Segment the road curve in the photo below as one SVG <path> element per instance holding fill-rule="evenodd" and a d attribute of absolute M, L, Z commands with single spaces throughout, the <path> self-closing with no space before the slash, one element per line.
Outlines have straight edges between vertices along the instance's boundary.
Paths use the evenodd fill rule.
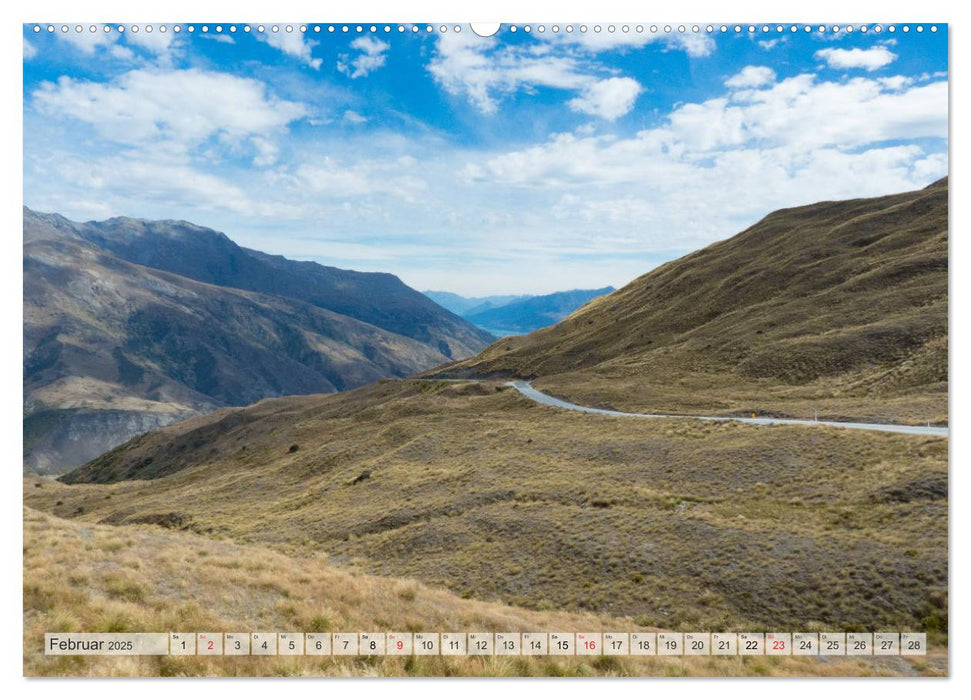
<path fill-rule="evenodd" d="M 515 380 L 506 383 L 526 397 L 538 403 L 568 410 L 622 417 L 655 418 L 690 418 L 709 421 L 733 421 L 757 425 L 781 425 L 822 426 L 861 430 L 942 437 L 948 437 L 948 428 L 904 425 L 786 419 L 707 416 L 634 413 L 580 406 L 548 395 L 534 388 L 529 381 Z"/>

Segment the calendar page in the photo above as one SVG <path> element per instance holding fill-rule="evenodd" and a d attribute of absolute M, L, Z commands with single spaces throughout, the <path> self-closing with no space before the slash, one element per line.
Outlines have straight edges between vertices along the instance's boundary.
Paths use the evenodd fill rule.
<path fill-rule="evenodd" d="M 658 21 L 646 5 L 599 21 L 386 21 L 328 21 L 325 5 L 286 20 L 268 5 L 264 22 L 112 22 L 43 16 L 23 24 L 23 675 L 30 676 L 560 677 L 948 676 L 949 244 L 949 25 L 945 22 Z"/>

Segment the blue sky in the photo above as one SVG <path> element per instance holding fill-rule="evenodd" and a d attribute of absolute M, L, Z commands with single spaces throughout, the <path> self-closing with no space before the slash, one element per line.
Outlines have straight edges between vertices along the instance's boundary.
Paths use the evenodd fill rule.
<path fill-rule="evenodd" d="M 490 38 L 452 31 L 356 26 L 272 32 L 264 31 L 182 25 L 182 31 L 120 32 L 24 28 L 24 200 L 28 206 L 82 220 L 126 216 L 190 220 L 225 232 L 244 246 L 342 267 L 393 272 L 413 287 L 469 294 L 540 293 L 579 287 L 621 286 L 656 265 L 736 233 L 774 209 L 830 199 L 877 195 L 925 186 L 947 172 L 947 30 L 806 32 L 746 30 L 652 33 L 649 26 L 566 32 L 509 30 Z"/>

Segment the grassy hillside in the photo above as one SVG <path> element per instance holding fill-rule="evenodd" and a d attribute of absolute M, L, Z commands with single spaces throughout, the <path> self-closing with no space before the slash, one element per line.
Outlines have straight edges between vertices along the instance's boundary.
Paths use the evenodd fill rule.
<path fill-rule="evenodd" d="M 581 403 L 631 410 L 761 412 L 807 417 L 817 410 L 827 417 L 910 422 L 941 422 L 947 419 L 947 354 L 948 190 L 946 178 L 924 190 L 870 199 L 822 203 L 774 212 L 744 232 L 655 269 L 615 293 L 592 302 L 561 323 L 528 336 L 499 341 L 475 357 L 449 367 L 437 376 L 537 378 L 537 386 Z"/>
<path fill-rule="evenodd" d="M 40 472 L 60 472 L 91 459 L 132 436 L 185 417 L 227 405 L 245 405 L 269 396 L 330 392 L 358 386 L 389 376 L 406 376 L 476 350 L 484 344 L 475 328 L 469 339 L 447 342 L 444 336 L 425 342 L 298 300 L 205 283 L 122 259 L 87 239 L 94 224 L 78 225 L 56 216 L 24 211 L 24 319 L 25 467 Z M 187 244 L 180 257 L 205 266 L 207 259 Z M 132 234 L 143 245 L 132 250 L 156 250 Z M 136 233 L 148 223 L 131 223 Z M 202 241 L 216 233 L 198 233 Z M 117 221 L 112 230 L 124 229 Z"/>
<path fill-rule="evenodd" d="M 553 328 L 494 344 L 479 356 L 418 378 L 382 381 L 341 394 L 276 398 L 183 421 L 133 439 L 59 479 L 25 478 L 24 499 L 48 527 L 117 533 L 118 538 L 150 537 L 161 553 L 186 541 L 207 541 L 206 555 L 173 556 L 168 569 L 200 582 L 200 607 L 217 590 L 205 568 L 217 546 L 238 547 L 241 562 L 259 554 L 297 571 L 322 554 L 348 575 L 411 580 L 440 590 L 436 610 L 415 610 L 413 625 L 439 624 L 454 604 L 515 606 L 524 626 L 544 615 L 594 616 L 605 624 L 681 630 L 924 630 L 938 657 L 920 661 L 768 661 L 690 661 L 522 663 L 468 661 L 416 667 L 435 673 L 921 673 L 947 671 L 940 652 L 948 642 L 948 439 L 817 427 L 769 426 L 582 414 L 535 404 L 494 378 L 533 377 L 537 386 L 581 403 L 638 410 L 769 414 L 916 422 L 947 420 L 947 182 L 918 192 L 780 211 L 731 239 L 654 270 L 620 291 L 595 300 Z M 40 590 L 30 609 L 68 589 L 46 583 L 45 569 L 63 547 L 45 538 L 27 569 Z M 423 673 L 389 660 L 341 662 L 326 673 Z M 165 575 L 140 596 L 160 610 L 180 594 Z M 90 575 L 81 586 L 95 601 L 112 594 L 105 577 Z M 256 661 L 264 672 L 308 672 L 308 667 Z M 140 544 L 130 559 L 165 571 Z M 335 595 L 306 585 L 287 599 Z M 222 614 L 219 624 L 249 619 L 238 606 Z M 377 602 L 383 628 L 403 620 Z M 66 569 L 104 556 L 62 557 Z M 298 606 L 293 625 L 304 625 L 310 610 Z M 273 610 L 276 600 L 264 599 L 255 610 Z M 220 672 L 206 663 L 190 672 Z"/>
<path fill-rule="evenodd" d="M 136 439 L 63 478 L 68 484 L 44 480 L 25 489 L 28 506 L 87 523 L 130 524 L 149 523 L 271 546 L 295 554 L 325 551 L 342 566 L 353 563 L 374 574 L 415 578 L 465 596 L 541 609 L 576 610 L 631 617 L 641 624 L 674 628 L 737 629 L 747 627 L 912 628 L 947 635 L 947 440 L 827 428 L 764 427 L 683 420 L 648 420 L 579 414 L 537 405 L 499 384 L 389 381 L 341 395 L 277 399 L 176 424 Z"/>
<path fill-rule="evenodd" d="M 490 602 L 466 600 L 413 581 L 374 577 L 333 567 L 322 554 L 291 558 L 269 549 L 144 526 L 121 528 L 70 522 L 25 508 L 24 519 L 24 674 L 29 676 L 182 675 L 290 676 L 295 675 L 361 676 L 552 675 L 827 675 L 831 676 L 943 674 L 948 666 L 944 650 L 934 647 L 927 657 L 849 658 L 708 657 L 628 657 L 618 658 L 574 657 L 261 657 L 47 657 L 41 652 L 44 632 L 97 631 L 113 632 L 388 631 L 635 631 L 641 628 L 630 620 L 584 614 L 537 612 Z"/>

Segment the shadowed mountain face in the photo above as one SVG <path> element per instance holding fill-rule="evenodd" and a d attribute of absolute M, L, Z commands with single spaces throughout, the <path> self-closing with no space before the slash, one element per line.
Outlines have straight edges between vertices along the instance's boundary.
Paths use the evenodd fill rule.
<path fill-rule="evenodd" d="M 655 269 L 616 292 L 591 302 L 557 326 L 497 342 L 475 357 L 444 368 L 440 376 L 537 378 L 538 384 L 581 403 L 632 409 L 746 408 L 775 397 L 813 401 L 854 397 L 870 403 L 926 397 L 924 408 L 898 406 L 886 416 L 891 421 L 900 411 L 919 421 L 947 419 L 947 369 L 948 190 L 946 178 L 922 190 L 878 198 L 822 203 L 774 212 L 744 232 Z"/>
<path fill-rule="evenodd" d="M 221 234 L 182 223 L 114 219 L 106 223 L 77 224 L 57 216 L 24 211 L 24 315 L 25 468 L 46 473 L 65 471 L 144 431 L 223 406 L 245 405 L 270 396 L 332 392 L 363 385 L 384 377 L 402 377 L 472 353 L 484 346 L 487 335 L 441 308 L 391 275 L 356 273 L 273 257 L 239 248 Z"/>
<path fill-rule="evenodd" d="M 183 221 L 145 221 L 122 217 L 76 225 L 75 229 L 83 239 L 129 262 L 174 273 L 204 283 L 296 299 L 431 345 L 448 357 L 461 358 L 475 353 L 494 338 L 451 313 L 389 273 L 365 273 L 324 266 L 317 263 L 296 261 L 240 247 L 224 234 Z"/>

